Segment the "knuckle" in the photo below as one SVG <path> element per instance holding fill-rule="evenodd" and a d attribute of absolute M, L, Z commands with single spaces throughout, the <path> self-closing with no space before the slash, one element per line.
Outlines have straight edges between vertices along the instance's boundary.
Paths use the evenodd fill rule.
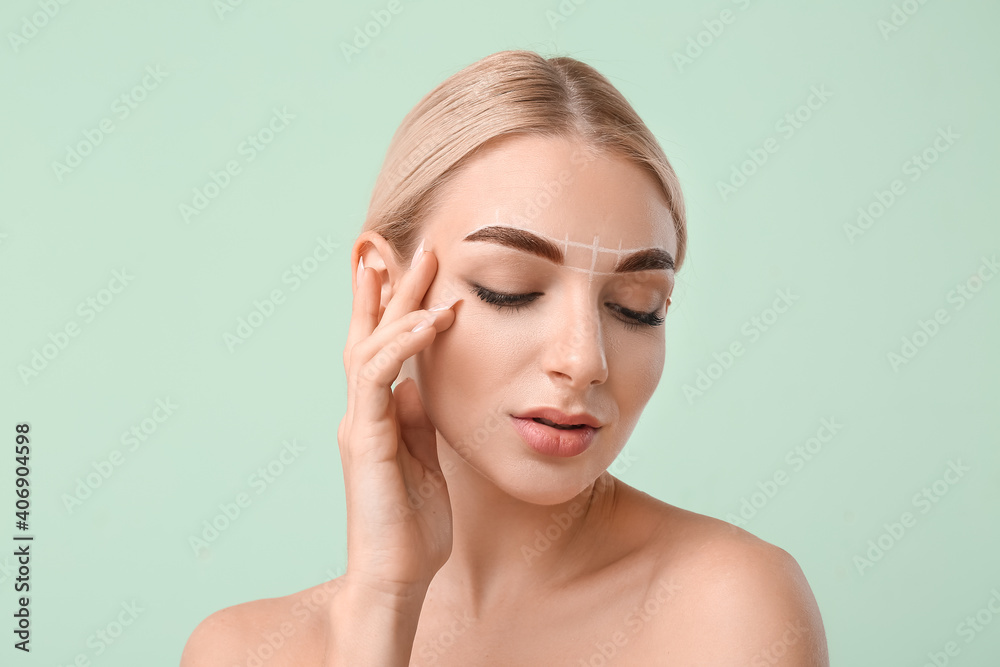
<path fill-rule="evenodd" d="M 363 366 L 360 379 L 368 383 L 376 382 L 382 372 L 389 364 L 389 358 L 382 350 Z"/>
<path fill-rule="evenodd" d="M 402 349 L 398 342 L 392 341 L 377 352 L 373 358 L 366 364 L 366 372 L 376 373 L 385 369 L 394 362 Z"/>
<path fill-rule="evenodd" d="M 373 381 L 377 374 L 377 370 L 372 363 L 366 363 L 363 368 L 361 373 L 359 379 L 369 383 Z"/>
<path fill-rule="evenodd" d="M 349 353 L 350 364 L 354 366 L 362 364 L 365 362 L 366 351 L 360 343 L 353 345 Z"/>

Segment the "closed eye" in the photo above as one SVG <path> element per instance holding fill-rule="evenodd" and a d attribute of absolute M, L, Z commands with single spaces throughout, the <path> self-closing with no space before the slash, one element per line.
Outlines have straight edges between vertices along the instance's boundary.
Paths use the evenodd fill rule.
<path fill-rule="evenodd" d="M 472 289 L 473 293 L 484 302 L 497 306 L 498 311 L 508 308 L 516 311 L 528 305 L 544 293 L 537 292 L 520 294 L 511 294 L 493 291 L 482 286 L 473 284 Z M 649 313 L 637 312 L 614 303 L 606 302 L 605 305 L 619 315 L 615 316 L 629 329 L 636 329 L 640 326 L 654 327 L 662 325 L 665 318 L 658 315 L 656 311 Z"/>

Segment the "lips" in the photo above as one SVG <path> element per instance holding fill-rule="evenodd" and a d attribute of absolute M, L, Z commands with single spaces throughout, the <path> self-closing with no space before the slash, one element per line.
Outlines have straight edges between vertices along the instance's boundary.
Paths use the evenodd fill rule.
<path fill-rule="evenodd" d="M 549 426 L 534 420 L 511 416 L 512 425 L 526 445 L 539 454 L 556 457 L 573 457 L 581 454 L 588 449 L 593 442 L 598 429 L 584 425 L 574 428 L 561 428 Z"/>
<path fill-rule="evenodd" d="M 541 407 L 531 409 L 513 416 L 522 419 L 530 419 L 536 422 L 559 429 L 566 430 L 578 429 L 587 426 L 600 429 L 601 423 L 596 417 L 588 413 L 582 413 L 567 414 L 555 408 Z"/>
<path fill-rule="evenodd" d="M 565 425 L 554 422 L 547 419 L 535 417 L 533 421 L 559 429 L 572 430 L 572 429 L 585 428 L 586 426 L 582 424 L 569 425 Z"/>

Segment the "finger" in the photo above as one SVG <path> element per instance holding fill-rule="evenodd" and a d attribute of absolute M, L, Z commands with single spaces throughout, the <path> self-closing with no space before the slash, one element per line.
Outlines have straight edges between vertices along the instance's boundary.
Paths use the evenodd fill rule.
<path fill-rule="evenodd" d="M 405 360 L 429 345 L 439 331 L 446 329 L 455 321 L 454 312 L 451 308 L 438 312 L 413 311 L 356 346 L 352 360 L 352 378 L 348 381 L 353 387 L 353 400 L 349 399 L 351 406 L 351 435 L 349 439 L 353 441 L 384 442 L 395 442 L 395 429 L 388 418 L 392 395 L 391 384 L 398 375 Z M 411 330 L 413 326 L 429 316 L 435 316 L 430 326 L 415 332 Z M 395 451 L 386 449 L 373 454 L 379 461 L 395 455 Z M 361 358 L 370 354 L 370 358 L 362 363 Z M 386 336 L 391 336 L 388 341 L 382 339 Z"/>
<path fill-rule="evenodd" d="M 413 329 L 423 322 L 436 325 L 436 331 L 442 331 L 452 325 L 454 313 L 454 306 L 464 300 L 458 299 L 434 306 L 436 310 L 428 309 L 413 310 L 402 315 L 394 321 L 384 321 L 366 338 L 353 346 L 348 363 L 350 367 L 349 381 L 363 372 L 368 380 L 383 376 L 374 376 L 369 362 L 374 361 L 380 366 L 385 364 L 387 356 L 395 356 L 395 350 L 386 349 L 396 345 L 400 336 L 416 333 Z M 427 338 L 423 344 L 430 344 L 433 338 Z M 365 364 L 370 367 L 363 371 Z M 394 379 L 389 379 L 390 386 Z"/>
<path fill-rule="evenodd" d="M 366 268 L 362 270 L 353 299 L 351 318 L 343 355 L 343 360 L 347 382 L 347 404 L 345 413 L 347 417 L 346 431 L 350 432 L 352 426 L 353 404 L 355 395 L 354 378 L 356 374 L 352 372 L 351 363 L 355 346 L 370 337 L 378 322 L 378 294 L 379 288 L 378 281 L 374 278 L 375 272 Z"/>
<path fill-rule="evenodd" d="M 350 357 L 353 346 L 370 335 L 378 323 L 377 282 L 369 277 L 373 272 L 366 268 L 359 277 L 353 300 L 351 317 L 343 357 L 345 369 L 349 374 Z"/>
<path fill-rule="evenodd" d="M 380 318 L 379 324 L 391 322 L 407 313 L 421 308 L 421 304 L 437 270 L 437 261 L 432 252 L 423 251 L 416 266 L 409 269 L 400 279 Z"/>
<path fill-rule="evenodd" d="M 462 300 L 458 299 L 445 308 L 434 311 L 424 310 L 411 311 L 395 321 L 379 327 L 367 338 L 352 347 L 349 363 L 346 431 L 350 433 L 357 418 L 370 424 L 384 422 L 392 384 L 398 376 L 404 361 L 431 343 L 437 332 L 447 329 L 454 321 L 454 305 Z M 363 391 L 362 383 L 371 383 L 379 385 L 378 391 Z M 359 417 L 358 406 L 360 401 L 367 409 Z M 429 328 L 414 331 L 418 324 Z"/>
<path fill-rule="evenodd" d="M 394 392 L 397 419 L 399 423 L 404 442 L 411 456 L 419 461 L 428 470 L 437 472 L 441 470 L 437 452 L 435 427 L 425 411 L 415 382 L 411 377 L 398 384 Z"/>
<path fill-rule="evenodd" d="M 402 363 L 432 342 L 436 332 L 445 330 L 453 323 L 455 314 L 452 306 L 439 311 L 421 310 L 411 311 L 395 321 L 375 330 L 368 338 L 355 345 L 351 357 L 351 379 L 355 382 L 361 380 L 372 383 L 383 384 L 389 389 L 401 370 Z"/>

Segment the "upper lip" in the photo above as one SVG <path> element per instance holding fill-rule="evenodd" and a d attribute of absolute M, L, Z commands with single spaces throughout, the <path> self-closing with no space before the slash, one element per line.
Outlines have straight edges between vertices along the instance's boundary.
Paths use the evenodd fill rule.
<path fill-rule="evenodd" d="M 591 414 L 583 412 L 568 414 L 556 408 L 544 407 L 539 407 L 527 410 L 514 416 L 523 419 L 542 418 L 561 425 L 576 425 L 583 424 L 595 428 L 600 428 L 601 422 Z"/>

